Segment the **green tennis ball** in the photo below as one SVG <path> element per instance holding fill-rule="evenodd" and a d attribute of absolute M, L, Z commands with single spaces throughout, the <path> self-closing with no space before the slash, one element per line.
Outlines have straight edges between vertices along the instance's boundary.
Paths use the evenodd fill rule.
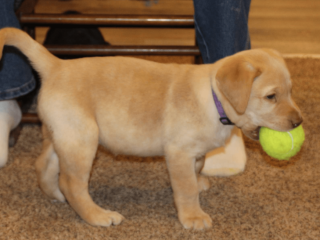
<path fill-rule="evenodd" d="M 283 132 L 277 131 L 264 127 L 261 128 L 259 134 L 259 140 L 261 145 L 264 151 L 270 156 L 279 160 L 288 160 L 299 152 L 303 143 L 305 139 L 305 134 L 303 129 L 301 125 L 300 126 L 288 132 Z"/>

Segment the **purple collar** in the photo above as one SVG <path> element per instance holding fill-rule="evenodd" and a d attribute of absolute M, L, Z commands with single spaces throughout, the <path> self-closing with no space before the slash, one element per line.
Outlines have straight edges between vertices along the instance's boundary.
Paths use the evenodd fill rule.
<path fill-rule="evenodd" d="M 216 107 L 220 116 L 220 122 L 224 125 L 234 125 L 226 115 L 223 108 L 221 103 L 218 99 L 215 93 L 212 88 L 212 93 Z"/>

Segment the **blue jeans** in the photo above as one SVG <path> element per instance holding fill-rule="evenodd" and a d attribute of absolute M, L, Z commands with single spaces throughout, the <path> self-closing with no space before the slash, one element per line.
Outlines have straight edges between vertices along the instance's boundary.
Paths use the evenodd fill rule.
<path fill-rule="evenodd" d="M 6 100 L 18 97 L 24 95 L 28 93 L 34 89 L 36 84 L 33 76 L 32 71 L 27 58 L 23 55 L 15 48 L 6 46 L 4 49 L 4 53 L 1 61 L 0 62 L 0 100 Z M 9 27 L 14 27 L 19 28 L 19 24 L 18 20 L 15 15 L 14 10 L 14 0 L 0 0 L 0 28 Z"/>
<path fill-rule="evenodd" d="M 194 14 L 196 34 L 197 43 L 200 49 L 204 64 L 205 63 L 212 63 L 222 58 L 243 50 L 250 49 L 250 40 L 248 28 L 248 18 L 251 0 L 193 0 L 194 4 L 195 14 Z"/>

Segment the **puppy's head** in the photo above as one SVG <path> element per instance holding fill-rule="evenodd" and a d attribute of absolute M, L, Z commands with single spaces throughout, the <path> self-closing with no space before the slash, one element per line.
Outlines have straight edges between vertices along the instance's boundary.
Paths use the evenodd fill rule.
<path fill-rule="evenodd" d="M 255 140 L 259 140 L 259 130 L 262 126 L 281 131 L 288 131 L 298 126 L 302 123 L 302 119 L 300 110 L 291 97 L 292 87 L 290 76 L 284 61 L 280 54 L 273 50 L 266 49 L 262 50 L 254 50 L 244 51 L 222 60 L 222 63 L 215 76 L 217 86 L 222 96 L 222 103 L 228 116 L 237 126 L 241 128 L 245 135 Z"/>

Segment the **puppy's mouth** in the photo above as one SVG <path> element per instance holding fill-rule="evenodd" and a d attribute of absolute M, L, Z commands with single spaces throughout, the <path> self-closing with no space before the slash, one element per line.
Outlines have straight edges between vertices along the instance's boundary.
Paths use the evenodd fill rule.
<path fill-rule="evenodd" d="M 259 140 L 259 134 L 261 127 L 259 126 L 251 132 L 251 135 L 254 140 Z"/>
<path fill-rule="evenodd" d="M 244 132 L 245 135 L 253 140 L 259 140 L 259 134 L 261 127 L 259 126 L 253 130 L 245 131 Z"/>

